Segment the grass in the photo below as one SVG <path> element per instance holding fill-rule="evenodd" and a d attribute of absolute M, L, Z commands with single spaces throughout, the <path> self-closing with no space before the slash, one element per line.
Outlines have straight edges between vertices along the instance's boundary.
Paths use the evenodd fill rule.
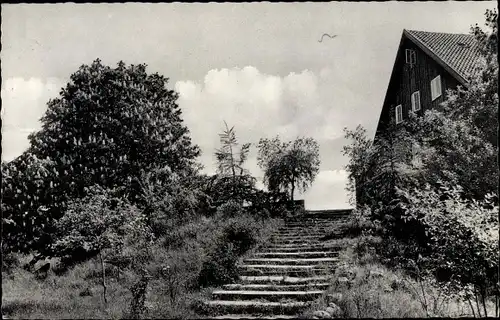
<path fill-rule="evenodd" d="M 30 256 L 19 256 L 19 262 L 10 270 L 2 274 L 2 312 L 10 318 L 33 319 L 47 318 L 56 319 L 66 318 L 111 319 L 127 318 L 132 298 L 130 289 L 138 280 L 138 276 L 133 270 L 127 269 L 120 271 L 107 264 L 107 291 L 108 303 L 106 307 L 102 297 L 103 289 L 100 282 L 100 264 L 97 258 L 92 259 L 74 266 L 62 275 L 57 275 L 50 270 L 46 279 L 39 279 L 31 272 L 24 270 L 21 266 L 30 260 Z M 248 225 L 251 230 L 255 230 L 257 241 L 256 245 L 260 245 L 279 225 L 280 221 L 276 219 L 258 219 L 247 216 L 225 219 L 221 217 L 203 218 L 191 222 L 179 228 L 173 233 L 157 242 L 151 249 L 151 260 L 146 268 L 152 276 L 146 297 L 144 318 L 167 318 L 186 319 L 199 318 L 194 309 L 199 302 L 208 298 L 213 288 L 200 288 L 197 282 L 203 263 L 215 246 L 218 238 L 231 223 Z M 170 275 L 165 275 L 159 271 L 169 265 Z M 57 259 L 52 259 L 51 265 L 57 264 Z M 87 290 L 91 295 L 82 295 Z"/>
<path fill-rule="evenodd" d="M 330 282 L 330 286 L 322 297 L 314 302 L 303 314 L 303 318 L 311 318 L 315 311 L 326 310 L 331 302 L 335 303 L 340 308 L 341 312 L 337 317 L 344 318 L 392 318 L 425 317 L 471 317 L 472 313 L 466 303 L 443 292 L 438 286 L 428 282 L 418 282 L 412 279 L 403 271 L 386 267 L 380 261 L 372 249 L 381 239 L 377 237 L 361 235 L 353 238 L 335 240 L 338 244 L 344 247 L 339 256 L 341 262 L 338 266 Z M 494 305 L 490 303 L 490 314 L 494 314 Z M 349 282 L 339 281 L 340 278 L 347 278 Z"/>

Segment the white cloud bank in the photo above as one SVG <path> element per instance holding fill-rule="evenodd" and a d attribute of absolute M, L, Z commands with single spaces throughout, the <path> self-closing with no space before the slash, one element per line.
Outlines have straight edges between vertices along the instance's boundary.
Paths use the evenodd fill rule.
<path fill-rule="evenodd" d="M 273 137 L 278 134 L 284 139 L 293 139 L 298 136 L 311 136 L 320 143 L 322 165 L 318 176 L 310 190 L 300 197 L 306 199 L 306 207 L 312 209 L 348 207 L 346 194 L 344 189 L 347 180 L 345 170 L 340 170 L 342 162 L 338 142 L 331 144 L 334 140 L 342 137 L 342 127 L 350 124 L 352 113 L 347 113 L 350 91 L 334 85 L 332 71 L 324 68 L 318 75 L 311 71 L 305 70 L 299 73 L 291 73 L 283 77 L 264 74 L 251 66 L 240 69 L 222 69 L 209 71 L 202 82 L 189 81 L 178 81 L 174 88 L 180 93 L 179 104 L 183 111 L 183 117 L 190 130 L 194 142 L 200 146 L 203 152 L 201 160 L 209 174 L 215 172 L 214 150 L 219 146 L 218 134 L 224 129 L 223 119 L 231 126 L 234 125 L 240 142 L 252 142 L 253 146 L 246 166 L 254 176 L 261 180 L 262 173 L 257 165 L 255 145 L 261 137 Z M 43 80 L 39 78 L 8 78 L 3 82 L 1 92 L 3 105 L 2 112 L 2 160 L 10 160 L 22 153 L 29 145 L 27 138 L 28 134 L 40 128 L 39 120 L 45 111 L 48 100 L 57 96 L 65 81 L 55 78 Z"/>
<path fill-rule="evenodd" d="M 2 104 L 2 160 L 11 160 L 22 153 L 29 145 L 27 138 L 30 133 L 41 128 L 41 124 L 39 120 L 43 115 L 46 109 L 46 105 L 49 99 L 57 97 L 61 88 L 65 84 L 62 80 L 55 78 L 49 78 L 45 80 L 38 78 L 23 79 L 25 78 L 6 78 L 2 84 L 1 92 Z"/>
<path fill-rule="evenodd" d="M 193 141 L 201 147 L 203 153 L 201 160 L 209 174 L 215 172 L 215 160 L 213 153 L 219 146 L 219 134 L 224 128 L 223 120 L 230 126 L 234 126 L 240 143 L 251 142 L 253 146 L 246 166 L 254 176 L 261 177 L 263 172 L 258 168 L 256 159 L 257 151 L 255 147 L 261 137 L 273 137 L 278 134 L 285 140 L 290 140 L 300 136 L 309 136 L 314 138 L 322 145 L 343 137 L 342 128 L 349 124 L 348 106 L 346 102 L 350 100 L 351 91 L 334 85 L 333 75 L 330 69 L 323 69 L 318 75 L 308 70 L 297 73 L 291 73 L 283 77 L 262 73 L 254 67 L 249 66 L 242 68 L 210 70 L 205 76 L 203 82 L 187 81 L 178 81 L 175 86 L 176 91 L 180 93 L 179 104 L 183 111 L 183 117 L 190 130 Z M 304 196 L 307 208 L 329 208 L 348 207 L 345 186 L 347 180 L 345 170 L 339 170 L 341 165 L 336 166 L 338 170 L 331 170 L 331 163 L 322 163 L 321 171 L 311 189 Z M 321 160 L 342 158 L 338 149 L 322 148 Z"/>

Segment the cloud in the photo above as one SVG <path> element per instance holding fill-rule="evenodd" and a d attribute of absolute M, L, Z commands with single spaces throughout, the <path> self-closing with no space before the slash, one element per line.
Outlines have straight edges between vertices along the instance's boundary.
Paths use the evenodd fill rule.
<path fill-rule="evenodd" d="M 260 137 L 268 137 L 280 134 L 286 139 L 292 139 L 299 135 L 305 135 L 312 136 L 318 140 L 326 140 L 338 138 L 342 135 L 341 123 L 343 108 L 334 108 L 336 101 L 323 77 L 319 77 L 308 69 L 298 73 L 291 73 L 284 77 L 264 74 L 251 65 L 243 68 L 223 69 L 210 70 L 205 76 L 203 81 L 197 82 L 189 80 L 176 82 L 175 88 L 180 94 L 179 104 L 183 110 L 184 118 L 192 132 L 194 139 L 207 148 L 217 146 L 217 135 L 223 128 L 223 119 L 231 126 L 235 124 L 237 133 L 241 141 L 257 142 Z"/>
<path fill-rule="evenodd" d="M 343 84 L 336 81 L 331 70 L 326 68 L 317 74 L 307 69 L 297 73 L 292 72 L 283 77 L 262 73 L 256 67 L 248 66 L 243 68 L 223 69 L 214 69 L 209 71 L 202 81 L 178 81 L 174 87 L 180 95 L 178 102 L 183 111 L 183 117 L 190 130 L 193 141 L 201 147 L 203 153 L 201 159 L 207 173 L 215 173 L 215 159 L 212 153 L 220 146 L 218 134 L 224 130 L 223 120 L 230 126 L 234 126 L 240 143 L 249 142 L 253 144 L 247 163 L 247 167 L 253 175 L 259 177 L 263 174 L 257 165 L 257 151 L 255 146 L 261 137 L 273 137 L 279 134 L 283 140 L 291 140 L 299 136 L 307 136 L 315 138 L 321 146 L 321 160 L 329 159 L 320 166 L 322 171 L 314 185 L 315 191 L 306 196 L 318 202 L 318 194 L 326 195 L 332 189 L 338 203 L 345 203 L 345 179 L 340 171 L 330 170 L 342 168 L 343 162 L 339 142 L 343 135 L 342 128 L 352 122 L 352 117 L 348 117 L 345 113 L 351 91 L 342 89 Z"/>
<path fill-rule="evenodd" d="M 62 80 L 55 78 L 42 79 L 38 78 L 31 78 L 27 79 L 15 77 L 6 79 L 2 84 L 1 92 L 2 102 L 2 160 L 11 160 L 20 154 L 29 146 L 28 137 L 29 133 L 40 129 L 41 124 L 39 120 L 43 115 L 46 109 L 46 104 L 50 98 L 55 98 L 64 84 Z"/>
<path fill-rule="evenodd" d="M 305 200 L 306 208 L 311 210 L 351 208 L 352 207 L 349 203 L 349 195 L 345 189 L 348 180 L 348 176 L 346 170 L 326 170 L 320 172 L 312 186 L 303 196 Z"/>

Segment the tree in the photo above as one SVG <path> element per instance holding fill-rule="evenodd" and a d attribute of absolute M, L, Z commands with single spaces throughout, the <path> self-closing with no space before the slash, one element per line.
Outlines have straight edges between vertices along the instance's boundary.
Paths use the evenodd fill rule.
<path fill-rule="evenodd" d="M 50 208 L 59 209 L 66 204 L 64 196 L 54 191 L 59 181 L 57 171 L 53 160 L 47 159 L 40 159 L 27 152 L 10 162 L 2 162 L 2 213 L 3 217 L 2 246 L 3 252 L 28 252 L 32 249 L 37 249 L 46 245 L 50 240 L 49 234 L 54 231 L 51 227 L 53 219 L 49 212 Z"/>
<path fill-rule="evenodd" d="M 54 251 L 59 253 L 63 257 L 67 254 L 72 257 L 73 252 L 78 251 L 84 252 L 88 255 L 98 254 L 101 264 L 101 283 L 103 287 L 103 298 L 106 305 L 107 303 L 106 289 L 107 291 L 105 265 L 108 259 L 124 253 L 124 247 L 128 239 L 133 238 L 135 243 L 140 239 L 145 240 L 143 247 L 147 248 L 148 237 L 151 233 L 146 225 L 145 218 L 138 209 L 116 196 L 116 190 L 106 190 L 98 186 L 93 186 L 87 189 L 88 193 L 85 197 L 73 201 L 68 205 L 68 209 L 62 218 L 57 221 L 56 226 L 58 231 L 57 240 L 53 245 Z"/>
<path fill-rule="evenodd" d="M 158 74 L 147 74 L 145 64 L 127 66 L 121 61 L 115 69 L 104 65 L 97 59 L 90 65 L 82 65 L 77 72 L 71 75 L 69 83 L 60 91 L 60 97 L 49 101 L 47 111 L 41 119 L 43 129 L 29 136 L 30 148 L 18 159 L 14 160 L 9 170 L 13 182 L 1 191 L 11 195 L 5 198 L 5 205 L 10 211 L 7 216 L 28 226 L 21 231 L 29 233 L 28 220 L 39 216 L 39 206 L 48 206 L 42 215 L 48 218 L 47 228 L 42 231 L 48 237 L 53 233 L 52 222 L 62 216 L 66 205 L 71 199 L 83 197 L 85 188 L 96 184 L 106 188 L 126 187 L 122 189 L 133 202 L 137 201 L 140 190 L 138 179 L 143 171 L 149 171 L 155 168 L 168 168 L 171 172 L 184 176 L 190 175 L 200 148 L 191 143 L 188 130 L 183 124 L 179 107 L 176 103 L 179 94 L 167 89 L 168 79 Z M 46 167 L 42 172 L 49 171 L 43 181 L 33 176 L 23 173 L 25 166 L 36 168 L 41 165 Z M 29 201 L 19 202 L 19 197 L 32 197 Z M 46 246 L 37 245 L 30 248 L 41 250 Z M 39 182 L 30 183 L 34 179 Z"/>
<path fill-rule="evenodd" d="M 42 119 L 42 129 L 29 137 L 31 144 L 30 151 L 40 158 L 50 158 L 57 162 L 58 171 L 73 176 L 69 183 L 74 183 L 76 191 L 82 191 L 84 187 L 94 184 L 111 187 L 119 186 L 139 176 L 141 169 L 146 171 L 155 166 L 168 167 L 174 172 L 179 172 L 190 167 L 199 153 L 198 147 L 191 144 L 187 128 L 182 124 L 181 111 L 176 103 L 179 94 L 166 88 L 169 79 L 155 73 L 148 76 L 145 64 L 127 66 L 121 61 L 115 69 L 101 64 L 100 60 L 96 60 L 90 66 L 84 65 L 75 73 L 71 75 L 71 81 L 62 89 L 60 98 L 49 101 L 47 110 Z"/>
<path fill-rule="evenodd" d="M 224 120 L 225 128 L 223 133 L 219 134 L 221 146 L 215 153 L 218 164 L 218 174 L 215 178 L 217 182 L 217 190 L 224 189 L 223 193 L 228 195 L 230 199 L 237 201 L 242 204 L 244 200 L 248 200 L 248 194 L 252 192 L 255 182 L 243 165 L 247 159 L 251 144 L 247 143 L 243 144 L 238 153 L 236 150 L 239 144 L 236 137 L 234 126 L 230 128 Z"/>
<path fill-rule="evenodd" d="M 242 167 L 244 163 L 247 159 L 249 150 L 251 144 L 247 143 L 243 144 L 239 152 L 237 154 L 235 149 L 236 149 L 239 143 L 238 143 L 235 132 L 234 127 L 229 128 L 226 122 L 224 122 L 226 129 L 220 136 L 221 148 L 216 150 L 216 156 L 218 164 L 218 173 L 224 175 L 231 175 L 235 179 L 237 175 L 242 175 L 248 171 Z"/>
<path fill-rule="evenodd" d="M 476 68 L 469 76 L 467 87 L 448 90 L 441 109 L 427 110 L 423 116 L 412 115 L 394 131 L 389 129 L 373 144 L 367 139 L 362 129 L 346 134 L 355 141 L 344 149 L 351 159 L 347 168 L 352 179 L 365 175 L 362 187 L 363 199 L 369 202 L 375 212 L 385 212 L 393 218 L 390 223 L 383 224 L 388 234 L 395 235 L 398 241 L 405 241 L 409 252 L 419 253 L 419 258 L 404 256 L 405 260 L 417 261 L 424 270 L 433 274 L 448 286 L 465 294 L 464 298 L 476 297 L 476 309 L 469 299 L 471 310 L 480 316 L 487 316 L 486 299 L 494 294 L 496 298 L 496 317 L 499 309 L 498 278 L 494 271 L 498 268 L 498 197 L 496 193 L 498 188 L 498 127 L 497 123 L 498 105 L 497 17 L 496 11 L 487 10 L 486 16 L 488 31 L 484 32 L 476 25 L 472 30 L 482 56 L 475 64 Z M 411 147 L 414 161 L 404 157 Z M 385 197 L 386 190 L 396 190 L 390 197 Z M 395 152 L 398 148 L 403 150 L 403 154 Z M 409 243 L 409 238 L 418 240 Z"/>
<path fill-rule="evenodd" d="M 262 138 L 259 142 L 258 163 L 260 168 L 264 170 L 264 182 L 270 191 L 275 192 L 286 192 L 290 195 L 290 199 L 294 201 L 294 194 L 296 189 L 303 192 L 311 185 L 319 171 L 320 162 L 319 155 L 319 145 L 313 138 L 298 138 L 294 141 L 285 142 L 281 142 L 278 136 L 271 140 Z"/>
<path fill-rule="evenodd" d="M 470 29 L 476 39 L 477 47 L 481 53 L 481 57 L 475 63 L 475 68 L 468 78 L 467 88 L 459 87 L 455 90 L 448 90 L 441 110 L 428 110 L 423 117 L 413 117 L 407 124 L 407 130 L 411 132 L 413 138 L 420 146 L 424 175 L 430 180 L 439 180 L 449 186 L 459 185 L 464 188 L 465 194 L 468 198 L 482 199 L 486 194 L 497 192 L 498 186 L 498 122 L 498 70 L 497 47 L 497 10 L 487 10 L 485 16 L 488 30 L 483 31 L 476 25 Z"/>
<path fill-rule="evenodd" d="M 405 210 L 404 219 L 409 220 L 414 220 L 425 226 L 428 236 L 429 254 L 421 260 L 425 265 L 425 272 L 436 275 L 441 282 L 451 283 L 450 289 L 459 292 L 470 286 L 472 290 L 471 295 L 476 298 L 476 310 L 470 305 L 473 312 L 484 317 L 488 316 L 486 304 L 487 298 L 493 294 L 498 298 L 497 278 L 496 271 L 499 266 L 498 259 L 499 242 L 498 207 L 492 201 L 492 195 L 488 195 L 481 201 L 466 201 L 461 194 L 463 190 L 459 187 L 450 188 L 444 187 L 437 191 L 427 186 L 424 190 L 398 191 L 402 196 Z M 496 317 L 498 317 L 498 299 L 497 301 Z"/>
<path fill-rule="evenodd" d="M 343 146 L 342 154 L 350 159 L 345 167 L 348 174 L 348 184 L 346 188 L 351 195 L 351 203 L 354 204 L 354 194 L 356 199 L 356 205 L 360 207 L 366 205 L 373 207 L 381 203 L 388 205 L 394 198 L 397 185 L 414 183 L 414 168 L 410 160 L 412 139 L 404 127 L 398 126 L 392 121 L 388 125 L 385 130 L 378 135 L 374 142 L 366 137 L 366 129 L 359 125 L 354 130 L 344 129 L 344 138 L 352 141 L 348 144 Z"/>
<path fill-rule="evenodd" d="M 482 53 L 480 58 L 475 64 L 475 70 L 469 75 L 467 88 L 460 87 L 454 90 L 448 90 L 441 109 L 427 110 L 423 116 L 412 115 L 396 128 L 393 123 L 383 132 L 377 136 L 377 141 L 373 143 L 366 139 L 364 129 L 358 127 L 356 131 L 346 131 L 346 138 L 354 140 L 352 144 L 344 148 L 344 154 L 350 157 L 348 167 L 351 184 L 354 179 L 363 192 L 358 198 L 362 201 L 372 201 L 372 205 L 381 200 L 387 204 L 383 197 L 384 192 L 391 199 L 394 193 L 394 187 L 422 187 L 429 183 L 434 186 L 445 184 L 449 186 L 459 185 L 463 187 L 466 195 L 470 198 L 482 199 L 486 194 L 497 191 L 498 185 L 498 163 L 497 159 L 498 133 L 497 117 L 498 113 L 498 79 L 497 42 L 497 11 L 486 10 L 486 24 L 490 30 L 483 31 L 477 25 L 471 28 L 477 42 L 477 48 Z M 421 160 L 414 162 L 412 158 Z"/>
<path fill-rule="evenodd" d="M 155 168 L 148 172 L 142 172 L 138 180 L 140 191 L 137 202 L 146 217 L 148 225 L 155 235 L 159 236 L 171 231 L 173 228 L 189 221 L 195 216 L 207 210 L 209 198 L 203 191 L 198 181 L 200 178 L 196 171 L 187 176 L 183 176 L 177 173 L 171 171 L 167 168 Z"/>

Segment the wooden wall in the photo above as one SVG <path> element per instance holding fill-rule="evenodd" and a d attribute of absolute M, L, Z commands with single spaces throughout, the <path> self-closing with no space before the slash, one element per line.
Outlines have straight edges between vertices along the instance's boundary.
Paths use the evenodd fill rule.
<path fill-rule="evenodd" d="M 390 119 L 395 117 L 395 107 L 401 103 L 403 107 L 403 119 L 407 119 L 411 108 L 411 94 L 419 89 L 420 93 L 421 109 L 417 114 L 421 114 L 426 110 L 433 108 L 438 108 L 440 103 L 444 101 L 447 89 L 455 89 L 460 83 L 454 78 L 442 67 L 413 43 L 408 39 L 404 39 L 402 45 L 399 55 L 396 59 L 395 65 L 396 71 L 388 89 L 387 96 L 381 115 L 379 130 L 383 130 L 384 124 L 388 123 Z M 441 81 L 442 95 L 438 98 L 432 101 L 430 83 L 437 75 L 441 75 Z M 405 62 L 405 49 L 411 49 L 416 51 L 416 64 L 411 66 Z"/>

